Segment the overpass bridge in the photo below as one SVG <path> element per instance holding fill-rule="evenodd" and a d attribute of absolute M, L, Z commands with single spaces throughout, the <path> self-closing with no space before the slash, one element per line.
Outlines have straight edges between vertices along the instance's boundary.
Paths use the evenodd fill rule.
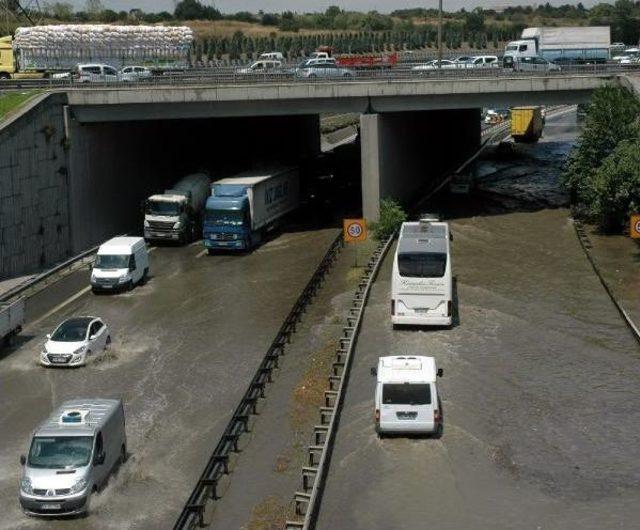
<path fill-rule="evenodd" d="M 534 104 L 556 105 L 586 102 L 594 89 L 607 84 L 622 82 L 617 72 L 572 72 L 559 75 L 506 74 L 502 72 L 428 77 L 363 78 L 329 81 L 271 80 L 267 82 L 241 82 L 161 80 L 160 84 L 70 87 L 50 83 L 53 88 L 0 127 L 1 230 L 6 233 L 0 258 L 2 274 L 14 274 L 59 260 L 66 255 L 76 253 L 138 223 L 141 199 L 185 173 L 208 167 L 222 167 L 227 160 L 242 163 L 268 159 L 293 163 L 320 152 L 319 115 L 323 113 L 361 113 L 360 130 L 363 216 L 377 220 L 380 197 L 392 197 L 405 202 L 449 168 L 457 165 L 480 145 L 480 115 L 482 107 Z"/>

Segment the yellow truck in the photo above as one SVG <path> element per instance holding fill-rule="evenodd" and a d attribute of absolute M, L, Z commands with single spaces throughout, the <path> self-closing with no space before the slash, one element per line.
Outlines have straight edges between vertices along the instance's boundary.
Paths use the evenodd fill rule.
<path fill-rule="evenodd" d="M 537 142 L 542 135 L 544 124 L 544 118 L 542 108 L 538 106 L 530 106 L 528 107 L 516 107 L 511 109 L 511 135 L 515 142 Z"/>
<path fill-rule="evenodd" d="M 17 28 L 14 37 L 8 36 L 0 37 L 0 79 L 51 76 L 61 75 L 72 71 L 76 65 L 84 63 L 107 64 L 117 69 L 129 65 L 145 66 L 155 72 L 187 69 L 190 65 L 190 53 L 194 40 L 193 31 L 187 26 L 137 26 L 64 24 L 26 27 Z"/>

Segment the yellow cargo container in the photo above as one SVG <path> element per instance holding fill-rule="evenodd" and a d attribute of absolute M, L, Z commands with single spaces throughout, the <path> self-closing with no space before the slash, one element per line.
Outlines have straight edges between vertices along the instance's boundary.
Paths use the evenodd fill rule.
<path fill-rule="evenodd" d="M 541 107 L 535 107 L 516 107 L 511 110 L 511 134 L 515 142 L 537 142 L 542 134 L 544 123 Z"/>

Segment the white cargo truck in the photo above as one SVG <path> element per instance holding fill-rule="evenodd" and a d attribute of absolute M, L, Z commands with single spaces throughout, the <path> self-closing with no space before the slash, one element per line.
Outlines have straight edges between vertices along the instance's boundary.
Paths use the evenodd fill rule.
<path fill-rule="evenodd" d="M 610 57 L 610 26 L 594 26 L 592 27 L 540 27 L 524 28 L 520 40 L 509 42 L 506 46 L 503 61 L 504 67 L 512 67 L 522 57 L 540 57 L 557 64 L 589 64 L 606 63 Z"/>
<path fill-rule="evenodd" d="M 185 177 L 164 193 L 150 196 L 145 203 L 144 236 L 146 241 L 176 241 L 182 244 L 198 239 L 202 232 L 202 224 L 203 214 L 206 202 L 211 192 L 211 180 L 209 176 L 203 173 L 196 173 Z"/>
<path fill-rule="evenodd" d="M 10 303 L 0 303 L 0 346 L 4 345 L 7 346 L 11 345 L 13 339 L 22 329 L 24 322 L 24 312 L 25 306 L 24 299 L 22 298 Z"/>
<path fill-rule="evenodd" d="M 261 242 L 266 232 L 276 228 L 286 214 L 299 207 L 299 168 L 278 168 L 246 171 L 234 177 L 221 179 L 213 184 L 212 196 L 207 200 L 203 236 L 205 248 L 212 252 L 216 249 L 248 250 Z"/>

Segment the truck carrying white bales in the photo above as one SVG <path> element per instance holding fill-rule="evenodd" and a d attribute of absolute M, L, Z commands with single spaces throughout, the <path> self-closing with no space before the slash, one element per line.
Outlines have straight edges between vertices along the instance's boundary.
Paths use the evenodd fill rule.
<path fill-rule="evenodd" d="M 610 58 L 610 46 L 611 42 L 609 26 L 593 26 L 589 27 L 537 27 L 525 28 L 521 35 L 521 40 L 509 42 L 505 47 L 504 66 L 512 66 L 514 61 L 521 57 L 530 57 L 539 56 L 555 63 L 583 64 L 604 63 Z"/>
<path fill-rule="evenodd" d="M 189 67 L 189 53 L 194 40 L 193 31 L 187 26 L 135 26 L 66 24 L 64 25 L 48 25 L 17 28 L 14 38 L 4 36 L 0 41 L 0 78 L 7 78 L 19 72 L 42 72 L 69 71 L 79 63 L 93 63 L 108 64 L 118 69 L 126 65 L 146 66 L 159 71 L 185 68 Z"/>

